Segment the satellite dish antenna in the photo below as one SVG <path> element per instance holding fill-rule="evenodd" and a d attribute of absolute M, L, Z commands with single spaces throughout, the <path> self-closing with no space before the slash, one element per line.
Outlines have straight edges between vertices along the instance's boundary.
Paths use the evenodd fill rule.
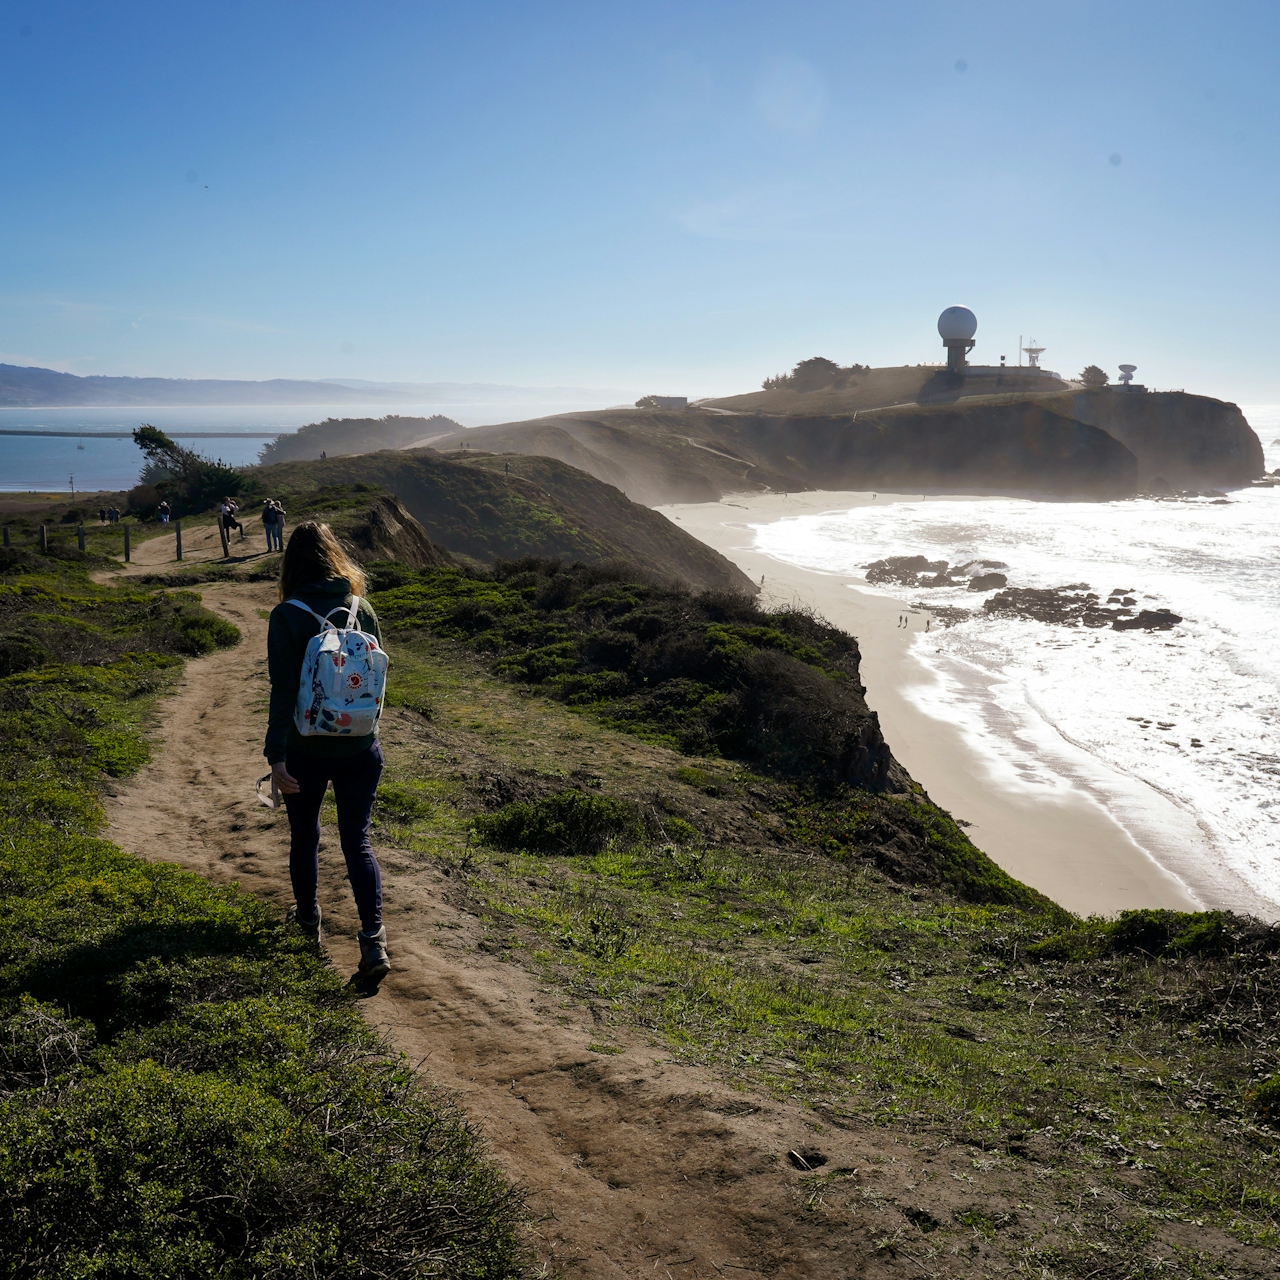
<path fill-rule="evenodd" d="M 1037 345 L 1034 337 L 1030 339 L 1030 344 L 1021 349 L 1028 357 L 1029 368 L 1039 369 L 1039 357 L 1047 348 Z"/>
<path fill-rule="evenodd" d="M 966 353 L 973 348 L 977 325 L 976 315 L 967 307 L 956 305 L 946 308 L 940 315 L 937 324 L 938 332 L 948 353 L 948 372 L 957 374 L 964 372 Z"/>
<path fill-rule="evenodd" d="M 1121 376 L 1119 380 L 1123 385 L 1128 386 L 1132 381 L 1137 366 L 1130 364 L 1120 364 L 1119 368 Z"/>

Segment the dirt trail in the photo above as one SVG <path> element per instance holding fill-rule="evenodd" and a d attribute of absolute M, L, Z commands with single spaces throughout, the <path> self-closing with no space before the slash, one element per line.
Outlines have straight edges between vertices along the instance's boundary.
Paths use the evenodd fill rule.
<path fill-rule="evenodd" d="M 364 1011 L 433 1080 L 453 1092 L 482 1129 L 500 1163 L 529 1190 L 536 1223 L 533 1246 L 551 1273 L 592 1278 L 763 1275 L 780 1278 L 920 1275 L 923 1240 L 910 1224 L 972 1205 L 1013 1205 L 1020 1194 L 1015 1182 L 994 1170 L 974 1186 L 975 1151 L 918 1149 L 903 1135 L 832 1127 L 807 1110 L 729 1087 L 712 1072 L 669 1061 L 665 1047 L 633 1031 L 632 1047 L 615 1056 L 592 1052 L 593 1012 L 540 983 L 526 970 L 480 950 L 481 924 L 451 897 L 452 881 L 393 848 L 380 845 L 394 971 Z M 204 602 L 242 628 L 242 645 L 189 663 L 183 680 L 162 709 L 154 760 L 110 802 L 111 840 L 147 858 L 174 861 L 217 882 L 234 881 L 284 909 L 290 901 L 284 815 L 258 805 L 253 782 L 266 771 L 261 751 L 266 699 L 265 618 L 274 601 L 270 587 L 258 584 L 201 585 Z M 354 969 L 356 921 L 335 836 L 326 831 L 320 880 L 328 953 L 341 972 Z M 154 571 L 172 556 L 171 537 L 141 543 L 130 573 Z M 389 750 L 413 749 L 414 723 L 390 711 L 382 735 Z M 192 560 L 218 557 L 216 530 L 190 530 L 186 543 Z M 791 1166 L 788 1151 L 818 1148 L 827 1184 Z M 980 1260 L 937 1257 L 926 1268 L 934 1274 Z"/>

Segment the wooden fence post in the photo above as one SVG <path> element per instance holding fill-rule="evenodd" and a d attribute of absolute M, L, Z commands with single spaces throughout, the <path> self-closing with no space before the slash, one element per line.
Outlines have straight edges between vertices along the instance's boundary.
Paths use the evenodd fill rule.
<path fill-rule="evenodd" d="M 85 550 L 85 534 L 83 524 L 77 525 L 77 535 L 78 549 L 83 553 Z"/>
<path fill-rule="evenodd" d="M 183 558 L 181 523 L 179 519 L 175 524 L 176 554 L 176 559 L 180 562 Z"/>
<path fill-rule="evenodd" d="M 223 559 L 229 558 L 229 534 L 221 515 L 218 518 L 218 527 Z"/>
<path fill-rule="evenodd" d="M 10 527 L 6 524 L 3 529 L 3 546 L 7 548 L 11 546 L 11 540 Z"/>
<path fill-rule="evenodd" d="M 40 550 L 42 554 L 46 553 L 48 548 L 48 543 L 47 526 L 42 524 L 39 528 L 39 540 Z"/>
<path fill-rule="evenodd" d="M 124 526 L 124 559 L 126 563 L 131 562 L 131 543 L 130 526 L 126 523 Z"/>

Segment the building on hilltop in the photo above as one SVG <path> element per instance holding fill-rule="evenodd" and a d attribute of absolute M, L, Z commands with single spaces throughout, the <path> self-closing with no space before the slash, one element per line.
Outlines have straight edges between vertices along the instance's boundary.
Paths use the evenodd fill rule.
<path fill-rule="evenodd" d="M 1027 353 L 1029 364 L 1007 367 L 1003 355 L 999 366 L 969 364 L 965 356 L 974 347 L 977 324 L 976 315 L 969 308 L 957 305 L 946 308 L 939 317 L 937 324 L 938 332 L 947 351 L 947 372 L 954 375 L 980 377 L 991 376 L 1002 377 L 1007 374 L 1026 376 L 1041 376 L 1061 380 L 1061 375 L 1039 366 L 1039 358 L 1046 348 L 1036 345 L 1033 338 L 1029 346 L 1023 347 L 1019 337 L 1019 351 Z"/>

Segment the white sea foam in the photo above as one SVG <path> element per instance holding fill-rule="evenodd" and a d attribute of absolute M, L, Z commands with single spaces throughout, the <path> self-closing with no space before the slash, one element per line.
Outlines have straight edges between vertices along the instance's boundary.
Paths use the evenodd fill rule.
<path fill-rule="evenodd" d="M 886 556 L 920 554 L 956 565 L 978 558 L 1005 561 L 1012 586 L 1051 587 L 1084 581 L 1105 597 L 1114 588 L 1130 588 L 1142 608 L 1168 607 L 1185 620 L 1170 633 L 1055 627 L 1035 621 L 983 616 L 980 595 L 961 589 L 915 591 L 888 588 L 888 595 L 978 611 L 970 621 L 917 636 L 915 646 L 929 677 L 909 693 L 930 714 L 960 725 L 989 765 L 994 785 L 1052 791 L 1075 786 L 1092 792 L 1152 855 L 1176 871 L 1207 905 L 1240 904 L 1237 876 L 1268 902 L 1280 905 L 1280 493 L 1280 489 L 1233 492 L 1225 505 L 1210 501 L 1035 502 L 1012 499 L 905 499 L 756 526 L 758 550 L 801 567 L 856 577 L 869 562 Z M 1280 466 L 1280 405 L 1244 407 L 1267 448 L 1269 467 Z"/>

